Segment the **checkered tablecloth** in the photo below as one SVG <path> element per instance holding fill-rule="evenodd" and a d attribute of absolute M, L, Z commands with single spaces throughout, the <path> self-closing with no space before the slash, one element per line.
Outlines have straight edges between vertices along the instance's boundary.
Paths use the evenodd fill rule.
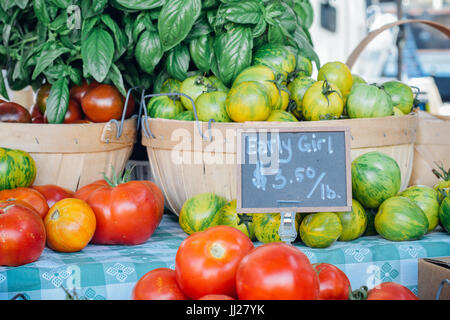
<path fill-rule="evenodd" d="M 76 288 L 78 294 L 90 299 L 130 299 L 132 290 L 137 280 L 150 270 L 161 267 L 174 268 L 176 252 L 180 244 L 187 236 L 178 225 L 178 217 L 172 214 L 165 214 L 163 221 L 150 239 L 144 244 L 136 246 L 109 246 L 89 245 L 79 253 L 58 253 L 46 248 L 39 260 L 33 263 L 14 268 L 0 267 L 0 300 L 10 299 L 19 293 L 23 293 L 29 300 L 65 299 L 65 293 L 60 286 L 70 289 Z M 390 242 L 378 236 L 363 237 L 351 242 L 337 242 L 327 249 L 314 249 L 306 247 L 300 242 L 293 243 L 306 254 L 312 263 L 326 262 L 334 264 L 343 270 L 348 276 L 354 289 L 366 284 L 370 288 L 381 282 L 394 281 L 403 284 L 417 293 L 417 258 L 450 256 L 450 236 L 441 229 L 423 237 L 421 240 L 408 242 Z M 258 241 L 255 246 L 262 245 Z"/>

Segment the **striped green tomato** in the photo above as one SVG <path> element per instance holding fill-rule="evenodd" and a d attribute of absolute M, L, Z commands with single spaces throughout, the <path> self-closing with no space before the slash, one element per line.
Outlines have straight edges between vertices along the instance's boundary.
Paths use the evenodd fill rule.
<path fill-rule="evenodd" d="M 231 122 L 231 120 L 227 113 L 226 109 L 226 105 L 227 93 L 222 91 L 215 91 L 211 92 L 207 92 L 200 95 L 195 102 L 198 118 L 201 121 L 207 122 L 211 119 L 217 122 Z"/>
<path fill-rule="evenodd" d="M 220 221 L 220 216 L 217 212 L 228 202 L 224 198 L 212 193 L 202 193 L 204 194 L 199 194 L 187 200 L 183 205 L 179 215 L 179 223 L 182 229 L 188 234 L 193 234 L 194 232 L 203 231 L 211 227 L 219 225 Z"/>
<path fill-rule="evenodd" d="M 171 97 L 167 96 L 155 96 L 149 100 L 147 107 L 148 116 L 152 118 L 159 118 L 172 119 L 176 117 L 180 113 L 181 113 L 184 109 L 180 101 L 176 99 L 172 99 Z"/>
<path fill-rule="evenodd" d="M 300 236 L 301 239 L 307 246 L 315 248 L 325 248 L 330 246 L 341 236 L 342 230 L 342 225 L 340 219 L 335 213 L 329 212 L 321 212 L 307 215 L 303 220 L 299 228 Z"/>
<path fill-rule="evenodd" d="M 196 120 L 195 119 L 195 116 L 193 111 L 191 110 L 186 110 L 188 111 L 184 111 L 178 114 L 174 117 L 175 120 L 192 121 Z"/>
<path fill-rule="evenodd" d="M 291 94 L 291 98 L 295 103 L 295 109 L 292 110 L 292 113 L 299 119 L 303 118 L 302 106 L 303 102 L 303 98 L 307 89 L 316 81 L 314 79 L 307 77 L 296 77 L 292 82 L 288 84 L 288 89 Z"/>
<path fill-rule="evenodd" d="M 282 241 L 280 237 L 278 232 L 279 232 L 281 216 L 279 213 L 257 213 L 253 215 L 253 221 L 255 232 L 255 236 L 257 240 L 263 243 L 280 242 Z M 299 223 L 301 220 L 301 215 L 297 212 L 295 222 L 295 227 L 298 233 Z"/>
<path fill-rule="evenodd" d="M 354 159 L 351 166 L 353 198 L 357 200 L 366 208 L 378 208 L 384 200 L 396 195 L 399 191 L 401 184 L 401 171 L 396 161 L 392 158 L 380 152 L 375 151 L 366 153 Z"/>
<path fill-rule="evenodd" d="M 303 118 L 308 121 L 314 121 L 338 118 L 342 115 L 344 108 L 344 104 L 341 93 L 335 84 L 324 81 L 317 81 L 308 88 L 303 96 L 302 107 Z"/>
<path fill-rule="evenodd" d="M 312 61 L 307 58 L 301 55 L 297 55 L 296 62 L 296 72 L 300 75 L 304 76 L 309 77 L 312 75 Z"/>
<path fill-rule="evenodd" d="M 269 116 L 272 110 L 270 99 L 266 92 L 266 87 L 260 83 L 255 81 L 249 81 L 247 82 L 243 82 L 233 87 L 228 93 L 226 104 L 227 112 L 230 118 L 235 122 L 256 121 L 265 121 Z"/>
<path fill-rule="evenodd" d="M 160 93 L 176 93 L 180 92 L 181 83 L 179 80 L 171 78 L 169 78 L 162 85 Z"/>
<path fill-rule="evenodd" d="M 20 150 L 16 150 L 0 147 L 0 190 L 13 189 L 20 187 L 28 187 L 32 185 L 36 177 L 36 165 L 34 160 L 27 152 Z"/>
<path fill-rule="evenodd" d="M 347 65 L 338 61 L 333 62 L 329 62 L 323 65 L 320 69 L 318 73 L 317 80 L 320 81 L 325 80 L 336 85 L 342 95 L 342 97 L 344 100 L 349 94 L 352 88 L 353 82 L 353 78 L 350 70 Z"/>
<path fill-rule="evenodd" d="M 372 236 L 377 235 L 377 231 L 376 231 L 374 223 L 375 217 L 378 211 L 378 208 L 365 208 L 365 212 L 367 217 L 368 224 L 367 222 L 367 227 L 363 235 L 364 236 Z"/>
<path fill-rule="evenodd" d="M 211 90 L 214 88 L 213 83 L 207 78 L 203 76 L 199 75 L 195 75 L 187 78 L 182 82 L 180 88 L 180 92 L 188 96 L 195 102 L 198 97 L 202 94 Z M 181 101 L 184 107 L 188 110 L 193 110 L 192 102 L 187 98 L 181 95 Z"/>
<path fill-rule="evenodd" d="M 275 83 L 276 78 L 274 73 L 269 67 L 262 65 L 255 66 L 251 66 L 243 70 L 236 78 L 233 83 L 232 88 L 244 82 L 251 81 L 255 81 L 260 83 L 264 85 L 266 89 L 266 92 L 270 99 L 270 103 L 273 109 L 280 105 L 280 101 L 281 97 L 279 89 Z"/>
<path fill-rule="evenodd" d="M 391 99 L 387 93 L 375 85 L 364 84 L 360 84 L 351 90 L 346 103 L 347 112 L 350 118 L 368 118 L 392 116 L 393 114 L 393 107 Z"/>
<path fill-rule="evenodd" d="M 276 44 L 269 44 L 269 43 L 260 47 L 255 53 L 253 57 L 253 65 L 263 65 L 268 67 L 272 69 L 276 74 L 280 74 L 284 79 L 287 79 L 288 74 L 294 71 L 296 67 L 296 57 L 289 49 L 282 45 Z"/>
<path fill-rule="evenodd" d="M 360 76 L 356 74 L 352 74 L 352 80 L 353 82 L 352 89 L 356 86 L 360 84 L 367 84 L 366 80 L 365 80 Z"/>
<path fill-rule="evenodd" d="M 450 234 L 450 197 L 446 196 L 443 200 L 440 206 L 439 213 L 440 224 L 441 224 L 445 231 Z"/>
<path fill-rule="evenodd" d="M 342 226 L 342 231 L 341 235 L 338 240 L 341 241 L 349 241 L 357 239 L 363 235 L 367 227 L 368 223 L 368 219 L 364 208 L 358 201 L 353 199 L 352 202 L 352 211 L 348 212 L 338 212 L 336 213 L 340 219 Z"/>
<path fill-rule="evenodd" d="M 278 110 L 273 110 L 269 116 L 266 121 L 277 122 L 298 122 L 297 118 L 291 113 L 286 111 Z"/>
<path fill-rule="evenodd" d="M 415 240 L 420 238 L 427 233 L 428 227 L 428 220 L 422 209 L 411 200 L 405 197 L 395 196 L 384 201 L 379 208 L 375 220 L 375 227 L 378 233 L 384 238 L 391 241 L 404 241 Z"/>
<path fill-rule="evenodd" d="M 233 227 L 239 230 L 248 236 L 252 241 L 256 239 L 255 234 L 253 222 L 253 216 L 250 214 L 242 214 L 236 212 L 236 206 L 237 204 L 235 199 L 229 202 L 219 210 L 218 214 L 220 217 L 219 225 L 225 225 Z"/>
<path fill-rule="evenodd" d="M 420 207 L 425 214 L 427 218 L 429 223 L 428 232 L 434 230 L 439 223 L 439 201 L 438 192 L 432 188 L 427 186 L 419 186 L 411 186 L 398 194 L 400 196 L 407 197 Z"/>
<path fill-rule="evenodd" d="M 393 106 L 401 110 L 403 114 L 407 114 L 411 112 L 414 104 L 414 95 L 412 89 L 407 85 L 399 81 L 389 81 L 382 84 L 383 90 L 390 96 Z"/>

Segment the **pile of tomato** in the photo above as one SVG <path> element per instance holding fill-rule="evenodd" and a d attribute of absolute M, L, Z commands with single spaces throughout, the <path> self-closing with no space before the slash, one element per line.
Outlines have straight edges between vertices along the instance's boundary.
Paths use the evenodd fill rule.
<path fill-rule="evenodd" d="M 352 291 L 350 282 L 345 273 L 334 265 L 325 263 L 311 264 L 306 255 L 296 247 L 282 243 L 271 243 L 255 247 L 247 235 L 229 226 L 217 226 L 204 231 L 192 234 L 183 241 L 176 254 L 175 269 L 163 268 L 154 269 L 145 274 L 135 285 L 132 292 L 132 299 L 139 300 L 350 300 L 415 300 L 419 299 L 409 289 L 399 284 L 391 282 L 382 283 L 369 290 L 365 287 Z"/>
<path fill-rule="evenodd" d="M 115 119 L 117 120 L 121 119 L 125 106 L 125 98 L 118 90 L 115 86 L 108 84 L 102 84 L 92 80 L 91 84 L 84 80 L 81 86 L 74 85 L 70 90 L 70 96 L 67 110 L 64 117 L 63 123 L 68 124 L 80 123 L 105 122 Z M 29 108 L 14 102 L 8 102 L 0 99 L 0 122 L 23 123 L 49 123 L 47 115 L 47 101 L 51 89 L 51 85 L 46 83 L 37 90 L 35 97 L 35 103 Z M 134 113 L 135 107 L 135 102 L 133 96 L 130 96 L 125 113 L 125 118 L 129 118 Z"/>
<path fill-rule="evenodd" d="M 34 186 L 30 184 L 9 189 L 0 190 L 0 266 L 19 266 L 36 261 L 42 254 L 45 246 L 57 252 L 76 252 L 85 248 L 89 243 L 100 244 L 136 245 L 146 242 L 152 235 L 162 220 L 164 209 L 164 198 L 160 189 L 153 183 L 149 181 L 130 181 L 126 178 L 130 174 L 124 174 L 120 179 L 115 176 L 111 179 L 99 180 L 83 187 L 76 192 L 54 185 Z"/>

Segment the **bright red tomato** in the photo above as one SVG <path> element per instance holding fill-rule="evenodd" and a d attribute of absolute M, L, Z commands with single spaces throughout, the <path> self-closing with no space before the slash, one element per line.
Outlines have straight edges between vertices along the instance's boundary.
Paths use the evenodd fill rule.
<path fill-rule="evenodd" d="M 352 292 L 350 282 L 348 278 L 344 272 L 337 267 L 331 264 L 325 263 L 317 263 L 313 265 L 318 275 L 320 284 L 320 293 L 319 300 L 349 300 L 349 294 Z"/>
<path fill-rule="evenodd" d="M 32 188 L 36 190 L 42 194 L 45 198 L 47 202 L 49 208 L 50 208 L 57 202 L 64 199 L 69 198 L 73 198 L 75 193 L 72 191 L 65 188 L 60 187 L 56 185 L 44 185 L 40 186 L 32 186 Z"/>
<path fill-rule="evenodd" d="M 376 286 L 369 291 L 367 300 L 419 300 L 417 296 L 410 290 L 404 286 L 400 284 L 392 282 L 385 282 Z"/>
<path fill-rule="evenodd" d="M 45 247 L 46 240 L 46 236 L 44 224 L 41 218 L 36 211 L 15 201 L 0 201 L 0 266 L 19 266 L 36 261 L 41 255 Z"/>
<path fill-rule="evenodd" d="M 150 188 L 148 182 L 138 181 L 133 181 L 110 185 L 105 180 L 100 180 L 88 185 L 84 186 L 75 193 L 75 197 L 85 201 L 90 205 L 96 215 L 97 225 L 95 234 L 91 242 L 98 244 L 111 244 L 134 245 L 141 244 L 148 240 L 158 226 L 162 218 L 164 211 L 164 203 L 162 191 L 158 188 Z"/>
<path fill-rule="evenodd" d="M 310 263 L 306 255 L 293 246 L 282 243 L 269 243 L 258 247 L 253 250 L 245 257 L 242 260 L 237 271 L 236 283 L 239 300 L 318 300 L 320 291 L 319 279 L 314 269 Z"/>
<path fill-rule="evenodd" d="M 187 298 L 180 289 L 176 281 L 175 271 L 168 268 L 159 268 L 148 272 L 142 277 L 139 280 L 134 287 L 132 293 L 132 300 L 187 300 Z"/>
<path fill-rule="evenodd" d="M 192 234 L 182 242 L 177 252 L 175 265 L 175 269 L 178 283 L 183 292 L 191 299 L 197 299 L 208 294 L 221 294 L 236 297 L 236 272 L 239 264 L 242 259 L 250 250 L 254 248 L 252 241 L 242 232 L 232 227 L 226 226 L 216 226 L 210 228 L 205 231 Z"/>
<path fill-rule="evenodd" d="M 199 300 L 235 300 L 235 299 L 229 296 L 225 295 L 213 294 L 208 294 L 210 295 L 206 295 L 198 299 Z"/>
<path fill-rule="evenodd" d="M 28 188 L 20 187 L 21 188 L 9 189 L 0 191 L 0 201 L 6 201 L 17 200 L 22 201 L 33 208 L 41 217 L 43 220 L 49 211 L 49 207 L 45 198 L 41 193 L 36 190 L 32 188 Z"/>

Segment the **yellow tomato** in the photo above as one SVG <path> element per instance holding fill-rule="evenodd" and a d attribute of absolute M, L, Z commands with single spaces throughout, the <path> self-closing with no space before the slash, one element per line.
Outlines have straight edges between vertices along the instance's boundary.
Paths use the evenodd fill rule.
<path fill-rule="evenodd" d="M 325 80 L 337 86 L 338 87 L 344 101 L 349 94 L 353 85 L 353 78 L 350 70 L 347 65 L 341 62 L 335 61 L 337 62 L 329 62 L 322 66 L 319 71 L 317 79 L 318 81 Z"/>
<path fill-rule="evenodd" d="M 304 95 L 302 103 L 302 110 L 304 119 L 310 121 L 324 120 L 329 119 L 338 118 L 342 115 L 344 108 L 344 103 L 339 90 L 337 86 L 331 83 L 327 83 L 326 81 L 317 81 L 307 89 Z"/>

